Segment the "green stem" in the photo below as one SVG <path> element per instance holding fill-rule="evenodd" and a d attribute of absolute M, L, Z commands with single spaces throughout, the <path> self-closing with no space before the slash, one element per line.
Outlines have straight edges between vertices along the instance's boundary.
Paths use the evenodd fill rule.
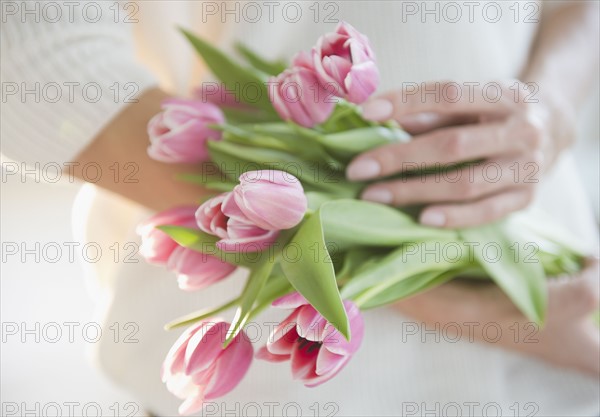
<path fill-rule="evenodd" d="M 239 302 L 241 297 L 238 297 L 221 306 L 211 310 L 206 309 L 197 311 L 181 317 L 172 321 L 164 326 L 165 330 L 170 330 L 191 324 L 213 315 L 224 311 L 235 306 Z"/>

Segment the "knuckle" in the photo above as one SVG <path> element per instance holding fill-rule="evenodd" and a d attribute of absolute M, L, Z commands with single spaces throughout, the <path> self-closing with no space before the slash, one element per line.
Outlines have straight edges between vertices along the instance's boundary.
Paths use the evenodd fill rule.
<path fill-rule="evenodd" d="M 458 182 L 457 185 L 457 193 L 459 198 L 469 200 L 477 197 L 481 194 L 481 190 L 482 186 L 477 182 L 466 179 Z"/>
<path fill-rule="evenodd" d="M 445 211 L 446 222 L 445 225 L 446 228 L 458 228 L 475 226 L 483 222 L 480 217 L 481 213 L 477 213 L 473 212 L 472 205 L 459 205 L 461 206 L 448 207 Z"/>
<path fill-rule="evenodd" d="M 452 158 L 458 158 L 465 154 L 467 145 L 466 135 L 459 129 L 457 129 L 449 132 L 445 135 L 446 137 L 445 151 L 448 156 Z"/>
<path fill-rule="evenodd" d="M 542 146 L 543 140 L 543 136 L 542 129 L 536 124 L 530 121 L 527 121 L 522 128 L 523 134 L 523 138 L 525 139 L 525 143 L 528 149 L 533 150 L 539 150 Z"/>
<path fill-rule="evenodd" d="M 369 156 L 379 163 L 382 174 L 386 175 L 394 171 L 398 164 L 399 156 L 400 151 L 393 145 L 384 149 L 379 149 L 374 152 Z"/>

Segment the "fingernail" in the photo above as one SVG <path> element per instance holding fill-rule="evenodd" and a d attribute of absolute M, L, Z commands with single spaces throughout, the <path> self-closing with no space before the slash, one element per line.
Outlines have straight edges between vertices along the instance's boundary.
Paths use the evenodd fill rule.
<path fill-rule="evenodd" d="M 440 211 L 436 210 L 427 210 L 422 214 L 420 218 L 420 222 L 425 225 L 431 226 L 438 227 L 444 226 L 446 222 L 446 217 L 444 213 Z"/>
<path fill-rule="evenodd" d="M 365 103 L 361 106 L 362 110 L 362 116 L 366 119 L 370 120 L 379 121 L 385 120 L 391 118 L 393 110 L 393 105 L 389 100 L 383 99 L 375 99 Z"/>
<path fill-rule="evenodd" d="M 372 159 L 361 159 L 350 164 L 346 172 L 347 178 L 350 180 L 365 180 L 370 179 L 379 175 L 381 171 L 381 167 L 379 163 Z"/>
<path fill-rule="evenodd" d="M 361 195 L 362 199 L 370 201 L 384 204 L 388 204 L 392 203 L 393 199 L 392 193 L 388 189 L 376 188 L 374 189 L 368 189 Z"/>
<path fill-rule="evenodd" d="M 428 112 L 419 113 L 403 115 L 398 118 L 398 122 L 402 125 L 412 125 L 416 124 L 420 125 L 426 125 L 424 126 L 435 124 L 440 119 L 440 115 L 438 113 Z"/>

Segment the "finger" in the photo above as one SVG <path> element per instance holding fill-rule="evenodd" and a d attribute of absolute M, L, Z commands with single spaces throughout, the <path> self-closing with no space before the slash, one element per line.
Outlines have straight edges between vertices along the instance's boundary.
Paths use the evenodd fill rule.
<path fill-rule="evenodd" d="M 500 192 L 506 189 L 521 186 L 530 187 L 534 184 L 529 177 L 522 172 L 535 157 L 516 160 L 509 158 L 503 158 L 479 164 L 474 164 L 458 169 L 430 174 L 415 175 L 414 177 L 384 182 L 380 182 L 370 186 L 363 191 L 361 198 L 370 201 L 397 206 L 451 202 L 461 202 L 477 200 Z"/>
<path fill-rule="evenodd" d="M 438 129 L 469 124 L 476 124 L 479 120 L 479 116 L 475 115 L 462 115 L 431 113 L 415 113 L 417 114 L 406 115 L 402 117 L 401 127 L 411 135 L 421 135 L 432 131 Z"/>
<path fill-rule="evenodd" d="M 468 124 L 477 122 L 479 116 L 473 115 L 466 115 L 444 114 L 429 112 L 407 115 L 403 116 L 401 127 L 412 135 L 419 135 L 440 128 Z M 393 107 L 390 101 L 385 99 L 375 98 L 361 105 L 363 118 L 378 122 L 383 122 L 393 118 Z"/>
<path fill-rule="evenodd" d="M 494 285 L 471 285 L 475 283 L 465 283 L 458 281 L 451 281 L 441 285 L 398 301 L 395 305 L 401 312 L 407 315 L 429 323 L 467 323 L 475 321 L 481 321 L 485 322 L 496 321 L 501 317 L 514 317 L 519 312 L 509 298 Z"/>
<path fill-rule="evenodd" d="M 404 117 L 421 113 L 433 113 L 459 115 L 477 114 L 500 115 L 508 114 L 521 104 L 515 97 L 514 91 L 510 91 L 515 82 L 492 82 L 481 85 L 477 83 L 459 83 L 448 81 L 407 84 L 402 90 L 389 92 L 377 97 L 381 100 L 388 101 L 390 104 L 379 104 L 392 110 L 390 117 L 396 120 L 402 125 Z"/>
<path fill-rule="evenodd" d="M 422 224 L 430 226 L 448 228 L 460 228 L 477 226 L 495 221 L 500 219 L 512 212 L 524 208 L 531 202 L 533 195 L 531 188 L 524 188 L 522 187 L 508 190 L 492 196 L 470 203 L 458 204 L 435 205 L 425 208 L 422 212 L 419 219 Z"/>
<path fill-rule="evenodd" d="M 485 159 L 505 154 L 528 154 L 534 152 L 539 146 L 539 137 L 527 129 L 523 129 L 515 119 L 504 122 L 493 122 L 489 123 L 440 129 L 423 135 L 407 143 L 398 143 L 382 146 L 362 154 L 355 158 L 348 167 L 346 173 L 349 180 L 367 180 L 384 177 L 411 169 Z"/>

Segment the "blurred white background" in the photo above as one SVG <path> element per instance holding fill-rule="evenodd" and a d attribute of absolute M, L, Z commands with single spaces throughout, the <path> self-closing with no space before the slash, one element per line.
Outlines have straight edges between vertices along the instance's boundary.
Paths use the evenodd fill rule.
<path fill-rule="evenodd" d="M 94 307 L 86 287 L 81 264 L 69 260 L 64 246 L 62 257 L 57 263 L 41 262 L 36 263 L 33 255 L 28 255 L 26 263 L 21 262 L 20 256 L 4 254 L 1 269 L 1 320 L 3 324 L 1 351 L 1 402 L 5 408 L 15 402 L 19 409 L 16 415 L 25 415 L 23 407 L 32 413 L 39 402 L 37 416 L 51 403 L 58 403 L 66 416 L 67 403 L 74 403 L 75 415 L 81 415 L 82 406 L 95 407 L 92 403 L 97 403 L 105 415 L 113 415 L 115 404 L 122 416 L 136 408 L 124 409 L 127 403 L 134 400 L 107 381 L 96 371 L 87 354 L 91 347 L 81 335 L 82 325 L 94 321 Z M 27 248 L 33 248 L 36 241 L 43 245 L 50 242 L 64 243 L 74 241 L 71 225 L 72 205 L 79 188 L 77 184 L 62 183 L 56 184 L 36 183 L 32 175 L 22 180 L 16 175 L 3 180 L 1 186 L 1 238 L 4 245 L 11 242 L 23 243 Z M 599 208 L 600 148 L 599 97 L 597 88 L 581 118 L 580 133 L 575 149 L 578 166 L 598 219 Z M 74 342 L 70 343 L 64 325 L 62 338 L 56 343 L 41 340 L 37 344 L 31 334 L 23 344 L 20 334 L 10 335 L 11 322 L 33 328 L 37 321 L 42 326 L 48 323 L 76 322 L 82 324 L 74 329 Z M 95 415 L 94 408 L 89 408 L 89 415 Z M 4 409 L 1 415 L 7 415 L 10 409 Z M 56 413 L 47 407 L 48 415 Z M 49 338 L 53 338 L 55 333 L 49 331 Z"/>

